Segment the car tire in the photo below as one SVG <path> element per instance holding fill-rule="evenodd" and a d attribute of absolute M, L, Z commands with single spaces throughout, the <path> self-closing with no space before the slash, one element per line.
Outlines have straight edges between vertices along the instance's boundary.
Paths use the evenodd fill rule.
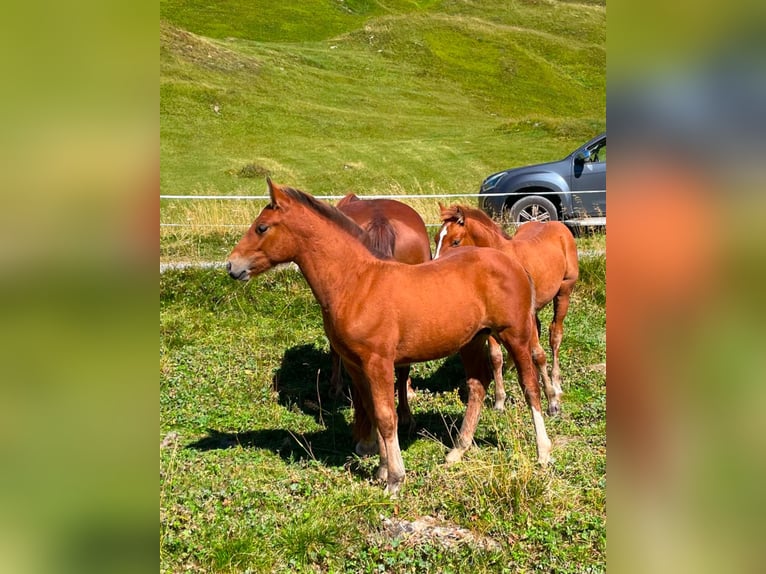
<path fill-rule="evenodd" d="M 534 195 L 524 197 L 513 204 L 510 210 L 510 216 L 513 223 L 524 223 L 530 221 L 558 221 L 558 214 L 555 205 L 549 200 L 541 196 Z"/>

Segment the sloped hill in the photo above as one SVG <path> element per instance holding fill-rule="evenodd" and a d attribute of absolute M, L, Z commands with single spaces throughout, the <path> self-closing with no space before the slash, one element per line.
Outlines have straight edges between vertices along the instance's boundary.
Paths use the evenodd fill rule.
<path fill-rule="evenodd" d="M 510 166 L 556 158 L 605 127 L 605 4 L 530 0 L 514 2 L 377 2 L 346 0 L 313 0 L 290 7 L 270 2 L 223 2 L 209 8 L 202 2 L 163 1 L 160 7 L 162 193 L 262 194 L 264 173 L 316 194 L 417 192 L 474 192 L 485 175 Z"/>

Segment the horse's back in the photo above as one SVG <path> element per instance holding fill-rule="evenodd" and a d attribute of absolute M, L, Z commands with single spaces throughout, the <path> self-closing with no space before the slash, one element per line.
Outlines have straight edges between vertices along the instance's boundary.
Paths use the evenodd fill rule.
<path fill-rule="evenodd" d="M 520 226 L 513 237 L 508 243 L 508 251 L 518 257 L 533 279 L 537 291 L 538 307 L 546 304 L 557 294 L 563 281 L 575 281 L 579 275 L 579 269 L 576 243 L 570 230 L 562 222 L 529 222 Z"/>
<path fill-rule="evenodd" d="M 482 329 L 503 330 L 510 327 L 521 331 L 527 328 L 533 293 L 528 275 L 518 261 L 502 251 L 489 248 L 465 247 L 458 250 L 451 256 L 412 266 L 391 262 L 380 262 L 381 273 L 373 288 L 377 296 L 371 300 L 381 300 L 380 309 L 373 310 L 371 314 L 376 316 L 375 326 L 391 321 L 396 324 L 399 337 L 396 360 L 416 362 L 438 358 L 456 352 L 465 345 Z M 421 355 L 416 351 L 425 339 L 431 355 Z M 451 319 L 445 321 L 445 315 Z"/>
<path fill-rule="evenodd" d="M 458 311 L 465 301 L 471 306 L 475 302 L 500 302 L 505 306 L 508 293 L 513 293 L 528 301 L 531 296 L 528 274 L 517 259 L 500 250 L 489 248 L 467 246 L 454 251 L 450 257 L 440 258 L 404 271 L 411 276 L 410 281 L 421 304 L 429 304 L 428 300 L 438 301 L 443 304 L 447 299 L 449 303 L 442 312 Z"/>

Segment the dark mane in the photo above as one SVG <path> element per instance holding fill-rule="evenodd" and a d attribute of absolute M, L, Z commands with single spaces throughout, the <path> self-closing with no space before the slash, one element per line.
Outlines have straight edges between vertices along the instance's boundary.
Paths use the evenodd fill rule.
<path fill-rule="evenodd" d="M 460 209 L 466 217 L 474 220 L 490 229 L 494 229 L 506 239 L 511 239 L 511 236 L 506 233 L 500 225 L 493 220 L 482 210 L 463 205 L 457 205 L 449 208 L 449 215 L 443 216 L 441 220 L 445 221 L 451 219 L 457 219 L 456 209 Z"/>
<path fill-rule="evenodd" d="M 320 216 L 331 221 L 343 230 L 351 235 L 366 246 L 366 232 L 352 220 L 336 208 L 328 204 L 318 200 L 312 196 L 304 192 L 284 185 L 281 190 L 293 199 L 316 212 Z M 373 255 L 381 258 L 381 254 L 369 248 Z"/>
<path fill-rule="evenodd" d="M 497 223 L 493 220 L 483 211 L 479 209 L 472 208 L 468 208 L 468 211 L 470 211 L 470 217 L 481 222 L 488 227 L 496 229 L 505 239 L 511 239 L 511 236 L 507 234 L 503 228 Z"/>

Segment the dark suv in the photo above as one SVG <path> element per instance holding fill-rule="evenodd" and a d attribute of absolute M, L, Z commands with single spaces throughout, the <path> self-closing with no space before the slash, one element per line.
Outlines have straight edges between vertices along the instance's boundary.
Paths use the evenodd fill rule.
<path fill-rule="evenodd" d="M 573 225 L 605 225 L 606 211 L 606 132 L 589 141 L 559 161 L 511 169 L 496 173 L 485 179 L 481 186 L 479 206 L 491 216 L 518 223 L 533 221 L 561 220 Z"/>

